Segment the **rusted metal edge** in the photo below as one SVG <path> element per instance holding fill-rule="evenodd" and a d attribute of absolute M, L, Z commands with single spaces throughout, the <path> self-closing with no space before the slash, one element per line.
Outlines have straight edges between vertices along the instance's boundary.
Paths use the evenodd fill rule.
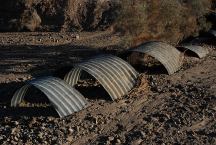
<path fill-rule="evenodd" d="M 182 63 L 184 56 L 183 54 L 174 47 L 166 43 L 162 42 L 155 41 L 151 41 L 143 44 L 134 49 L 130 49 L 129 51 L 134 52 L 144 53 L 153 57 L 158 60 L 161 64 L 163 64 L 167 71 L 170 75 L 174 73 L 179 70 L 182 64 Z"/>
<path fill-rule="evenodd" d="M 74 88 L 66 83 L 66 82 L 60 79 L 53 77 L 47 77 L 45 78 L 37 79 L 30 81 L 24 86 L 15 92 L 11 101 L 11 106 L 15 107 L 21 102 L 29 88 L 32 86 L 34 86 L 45 94 L 53 105 L 60 117 L 68 116 L 69 115 L 75 112 L 77 112 L 81 110 L 86 107 L 87 103 L 86 99 Z"/>
<path fill-rule="evenodd" d="M 137 76 L 138 78 L 138 74 L 136 71 L 131 65 L 120 58 L 110 55 L 100 55 L 88 60 L 85 62 L 78 64 L 65 76 L 64 80 L 71 85 L 75 85 L 80 78 L 81 72 L 85 71 L 91 75 L 99 81 L 100 83 L 105 89 L 111 97 L 114 100 L 123 96 L 127 94 L 133 87 L 136 82 Z"/>

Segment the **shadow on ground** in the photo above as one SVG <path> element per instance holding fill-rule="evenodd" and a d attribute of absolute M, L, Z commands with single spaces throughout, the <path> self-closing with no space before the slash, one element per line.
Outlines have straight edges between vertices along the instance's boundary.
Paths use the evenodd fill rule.
<path fill-rule="evenodd" d="M 0 56 L 1 54 L 0 63 L 0 99 L 0 117 L 9 116 L 56 116 L 56 112 L 53 107 L 38 107 L 22 107 L 10 108 L 10 102 L 12 97 L 16 90 L 25 84 L 23 79 L 18 81 L 16 77 L 21 76 L 30 75 L 34 78 L 45 76 L 50 76 L 50 75 L 62 78 L 72 67 L 74 63 L 82 62 L 81 61 L 93 56 L 101 54 L 103 49 L 99 49 L 82 46 L 69 45 L 49 46 L 28 46 L 24 45 L 18 46 L 14 45 L 6 46 L 0 45 Z M 86 88 L 78 87 L 78 90 L 86 97 L 90 99 L 100 99 L 103 95 L 107 96 L 106 92 L 102 88 L 102 91 L 97 90 L 101 88 Z M 26 94 L 26 98 L 28 102 L 34 102 L 36 98 L 41 99 L 44 101 L 42 97 L 35 96 L 31 89 L 31 94 Z M 113 53 L 109 52 L 103 51 L 105 53 Z M 8 74 L 13 74 L 13 77 L 12 77 Z M 104 100 L 109 97 L 103 97 Z M 88 92 L 94 92 L 93 94 Z M 98 92 L 103 92 L 99 94 Z"/>
<path fill-rule="evenodd" d="M 6 108 L 0 108 L 0 118 L 3 117 L 16 117 L 25 116 L 34 117 L 47 116 L 58 117 L 58 115 L 54 108 L 52 107 L 10 107 Z"/>

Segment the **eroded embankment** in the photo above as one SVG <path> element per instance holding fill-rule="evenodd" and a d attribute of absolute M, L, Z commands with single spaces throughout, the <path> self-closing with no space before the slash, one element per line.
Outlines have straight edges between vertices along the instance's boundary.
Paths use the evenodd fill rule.
<path fill-rule="evenodd" d="M 165 40 L 172 43 L 176 43 L 188 37 L 197 35 L 201 32 L 207 31 L 211 26 L 211 25 L 206 18 L 215 8 L 214 3 L 210 0 L 188 0 L 184 1 L 180 0 L 175 1 L 171 0 L 161 1 L 163 0 L 143 1 L 139 1 L 135 0 L 131 1 L 119 0 L 118 1 L 112 0 L 52 0 L 48 1 L 42 0 L 16 0 L 18 1 L 10 0 L 2 1 L 0 7 L 0 31 L 84 31 L 104 30 L 109 28 L 115 31 L 119 31 L 127 35 L 127 39 L 124 40 L 124 43 L 128 43 L 132 45 L 136 45 L 143 41 L 156 40 Z"/>

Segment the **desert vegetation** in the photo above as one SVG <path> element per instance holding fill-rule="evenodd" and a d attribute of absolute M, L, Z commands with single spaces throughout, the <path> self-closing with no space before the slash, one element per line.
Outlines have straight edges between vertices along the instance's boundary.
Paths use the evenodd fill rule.
<path fill-rule="evenodd" d="M 136 0 L 120 0 L 116 1 L 112 0 L 110 1 L 90 0 L 86 1 L 82 0 L 62 0 L 58 1 L 56 0 L 46 1 L 42 0 L 38 1 L 28 0 L 16 0 L 18 1 L 9 0 L 2 3 L 0 7 L 0 12 L 2 16 L 0 24 L 2 31 L 67 31 L 71 32 L 76 31 L 85 31 L 106 30 L 111 27 L 116 32 L 120 32 L 125 36 L 122 42 L 127 46 L 134 46 L 144 41 L 153 40 L 161 40 L 176 44 L 186 38 L 197 35 L 201 32 L 209 29 L 211 25 L 207 20 L 206 17 L 214 5 L 212 0 Z"/>
<path fill-rule="evenodd" d="M 142 1 L 140 0 L 132 1 L 122 0 L 121 7 L 118 18 L 114 25 L 114 29 L 121 32 L 125 35 L 123 43 L 130 46 L 136 45 L 142 42 L 152 40 L 158 40 L 167 41 L 174 44 L 179 42 L 188 37 L 198 35 L 200 32 L 208 30 L 210 28 L 211 24 L 207 21 L 206 16 L 209 12 L 213 1 L 207 0 L 154 0 L 150 1 L 146 0 Z"/>

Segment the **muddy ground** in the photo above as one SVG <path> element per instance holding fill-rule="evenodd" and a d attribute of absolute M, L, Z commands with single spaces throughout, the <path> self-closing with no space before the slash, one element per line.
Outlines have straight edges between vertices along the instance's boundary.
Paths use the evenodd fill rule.
<path fill-rule="evenodd" d="M 210 53 L 207 58 L 199 59 L 192 57 L 186 57 L 184 64 L 181 70 L 171 76 L 167 75 L 163 68 L 151 69 L 145 70 L 137 68 L 141 73 L 135 88 L 126 96 L 119 100 L 112 102 L 109 97 L 100 86 L 80 84 L 77 88 L 88 98 L 89 106 L 85 109 L 79 112 L 64 118 L 60 119 L 56 116 L 55 110 L 51 107 L 43 107 L 45 106 L 33 107 L 29 106 L 14 108 L 9 108 L 10 100 L 15 90 L 24 84 L 24 81 L 40 76 L 54 75 L 61 77 L 68 69 L 63 67 L 69 66 L 85 58 L 102 52 L 119 54 L 121 49 L 119 35 L 107 32 L 96 32 L 92 33 L 82 33 L 78 34 L 72 33 L 0 33 L 0 40 L 0 99 L 0 144 L 105 144 L 132 144 L 132 145 L 145 144 L 216 144 L 216 57 L 216 52 L 213 45 L 210 48 Z M 33 94 L 29 94 L 27 98 L 35 97 Z"/>

